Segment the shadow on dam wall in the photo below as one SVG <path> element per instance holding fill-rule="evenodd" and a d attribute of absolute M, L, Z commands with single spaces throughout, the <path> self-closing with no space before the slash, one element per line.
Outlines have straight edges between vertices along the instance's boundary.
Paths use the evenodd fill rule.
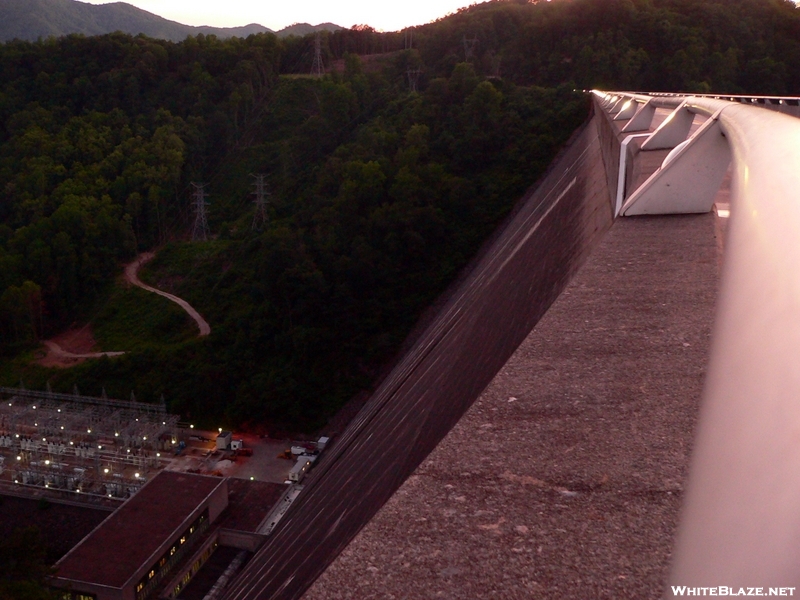
<path fill-rule="evenodd" d="M 299 598 L 455 425 L 538 322 L 613 223 L 612 199 L 615 192 L 619 145 L 604 112 L 596 110 L 554 162 L 546 176 L 523 197 L 518 208 L 410 350 L 402 358 L 312 474 L 311 480 L 224 597 L 228 600 Z"/>

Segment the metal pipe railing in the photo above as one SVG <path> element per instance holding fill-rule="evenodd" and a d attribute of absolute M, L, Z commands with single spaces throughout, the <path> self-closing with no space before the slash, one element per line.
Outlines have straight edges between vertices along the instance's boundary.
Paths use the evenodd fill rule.
<path fill-rule="evenodd" d="M 732 207 L 710 357 L 696 438 L 669 582 L 670 586 L 745 588 L 793 588 L 800 591 L 800 119 L 745 104 L 705 96 L 675 97 L 654 101 L 681 102 L 689 111 L 716 116 L 732 152 Z M 638 101 L 650 96 L 630 95 Z"/>

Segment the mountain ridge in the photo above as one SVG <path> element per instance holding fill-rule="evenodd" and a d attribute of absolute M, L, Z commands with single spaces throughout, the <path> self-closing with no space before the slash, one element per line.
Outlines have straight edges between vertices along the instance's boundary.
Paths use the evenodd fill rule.
<path fill-rule="evenodd" d="M 296 23 L 277 32 L 256 23 L 235 27 L 192 26 L 169 20 L 124 2 L 94 5 L 74 0 L 0 0 L 0 41 L 4 42 L 16 39 L 30 41 L 53 36 L 57 37 L 73 34 L 92 36 L 119 31 L 133 35 L 143 34 L 149 37 L 178 42 L 191 35 L 214 35 L 220 38 L 241 37 L 261 33 L 273 33 L 281 37 L 292 35 L 304 35 L 319 30 L 334 31 L 343 27 L 330 23 L 312 25 L 305 23 Z"/>

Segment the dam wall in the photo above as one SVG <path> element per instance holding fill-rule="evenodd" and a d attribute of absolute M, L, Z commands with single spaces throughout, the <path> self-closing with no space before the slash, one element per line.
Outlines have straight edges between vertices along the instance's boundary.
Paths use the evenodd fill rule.
<path fill-rule="evenodd" d="M 276 598 L 299 598 L 424 461 L 475 402 L 572 279 L 614 222 L 610 181 L 616 183 L 613 127 L 601 110 L 596 112 L 558 157 L 546 176 L 523 198 L 521 206 L 406 355 L 400 361 L 313 472 L 312 477 L 280 523 L 224 596 L 229 600 Z"/>

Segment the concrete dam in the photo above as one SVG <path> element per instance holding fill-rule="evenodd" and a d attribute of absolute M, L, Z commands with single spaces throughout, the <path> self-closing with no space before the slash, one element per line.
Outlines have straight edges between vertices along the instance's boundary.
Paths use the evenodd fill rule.
<path fill-rule="evenodd" d="M 588 122 L 576 133 L 539 184 L 527 193 L 512 216 L 457 288 L 422 336 L 397 365 L 335 445 L 332 453 L 314 470 L 310 482 L 225 596 L 230 599 L 259 598 L 299 598 L 415 471 L 482 394 L 568 284 L 613 224 L 619 149 L 613 125 L 604 112 L 596 110 Z M 486 451 L 501 463 L 509 457 L 517 464 L 498 465 L 494 474 L 513 484 L 517 476 L 525 489 L 529 478 L 519 463 L 542 443 L 543 439 L 519 440 L 509 430 L 505 452 Z M 471 441 L 447 462 L 452 471 L 477 474 L 475 441 Z M 526 491 L 566 498 L 575 492 L 562 476 Z M 355 592 L 350 577 L 315 597 L 371 597 L 367 591 Z M 612 308 L 617 301 L 613 293 L 603 297 L 598 289 L 597 308 Z M 564 407 L 548 406 L 544 413 L 574 412 L 571 400 Z M 466 571 L 465 566 L 450 565 L 453 580 Z M 578 490 L 592 488 L 591 478 L 587 473 Z M 503 436 L 500 426 L 481 433 Z M 409 571 L 408 577 L 419 585 L 419 574 Z M 577 385 L 577 381 L 560 390 L 562 395 Z M 412 527 L 417 513 L 405 515 Z M 526 403 L 521 397 L 513 407 L 520 408 Z M 443 507 L 459 506 L 443 499 Z M 387 551 L 398 546 L 387 540 Z M 471 592 L 447 597 L 471 597 Z M 575 341 L 585 348 L 589 340 Z M 568 353 L 584 352 L 577 346 Z"/>

